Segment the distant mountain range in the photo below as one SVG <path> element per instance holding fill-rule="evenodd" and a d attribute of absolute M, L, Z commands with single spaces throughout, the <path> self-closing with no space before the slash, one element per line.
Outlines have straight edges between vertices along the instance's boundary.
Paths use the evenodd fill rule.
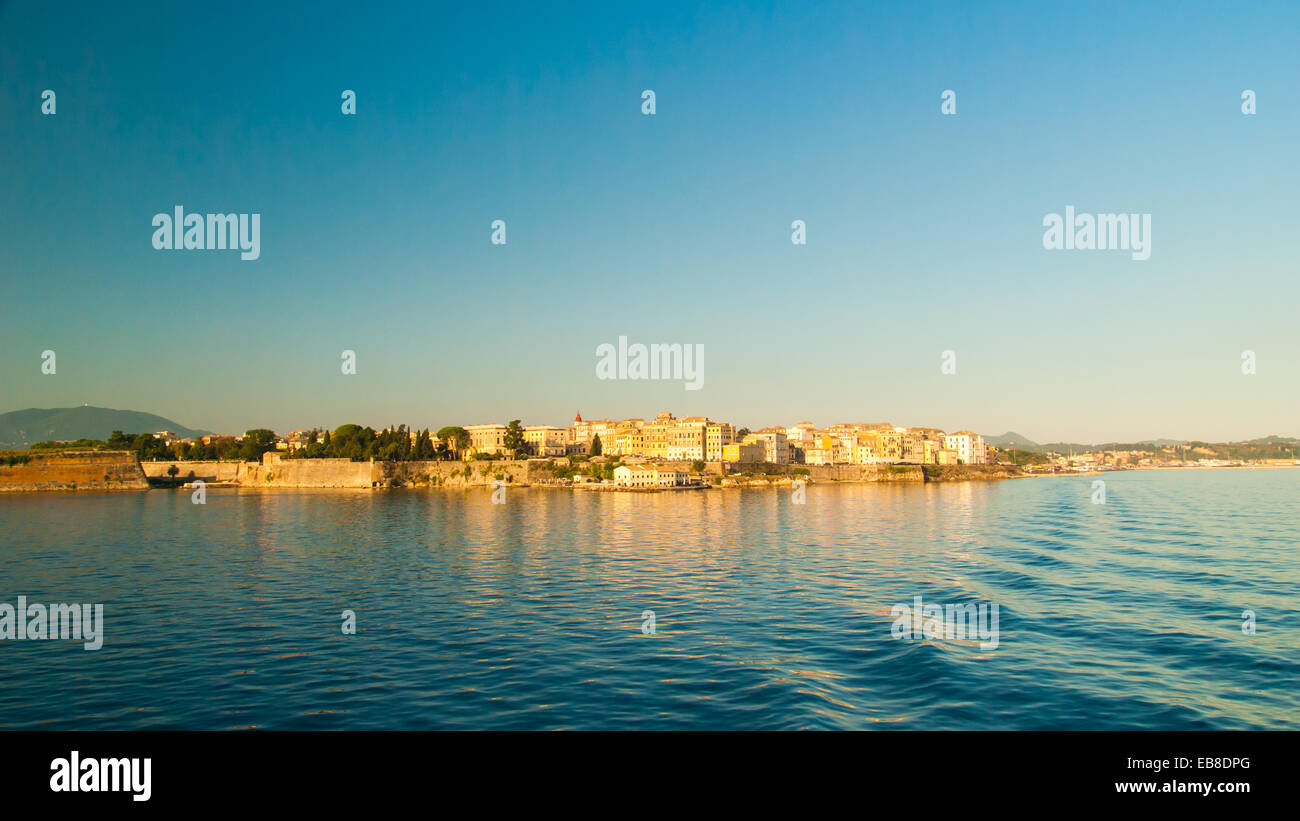
<path fill-rule="evenodd" d="M 183 437 L 206 435 L 208 431 L 190 429 L 163 417 L 138 411 L 120 410 L 87 406 L 46 409 L 33 408 L 0 414 L 0 448 L 25 448 L 36 442 L 56 440 L 72 441 L 83 438 L 106 440 L 115 429 L 127 433 L 151 433 L 165 430 L 172 431 Z"/>
<path fill-rule="evenodd" d="M 1126 449 L 1127 445 L 1140 444 L 1162 447 L 1179 446 L 1188 444 L 1190 440 L 1163 439 L 1145 439 L 1132 442 L 1083 443 L 1075 442 L 1060 442 L 1038 443 L 1012 431 L 999 435 L 985 437 L 985 443 L 1003 449 L 1014 448 L 1027 451 L 1060 453 Z M 1300 439 L 1276 435 L 1272 435 L 1248 441 L 1243 444 L 1252 445 L 1269 445 L 1274 444 L 1293 445 L 1300 444 Z"/>

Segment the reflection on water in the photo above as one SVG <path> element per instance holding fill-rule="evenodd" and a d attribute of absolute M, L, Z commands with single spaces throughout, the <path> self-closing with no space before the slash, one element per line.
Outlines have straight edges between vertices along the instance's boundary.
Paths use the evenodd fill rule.
<path fill-rule="evenodd" d="M 1 642 L 0 728 L 1187 728 L 1300 727 L 1298 470 L 1109 473 L 1106 505 L 1091 504 L 1090 476 L 944 485 L 810 485 L 806 505 L 792 505 L 788 489 L 625 495 L 511 488 L 505 505 L 490 504 L 491 491 L 209 491 L 207 506 L 193 506 L 187 493 L 0 496 L 0 601 L 103 602 L 105 648 L 86 653 L 76 641 Z M 998 603 L 1001 646 L 982 652 L 976 642 L 892 639 L 890 608 L 920 595 L 932 603 Z M 1256 612 L 1259 632 L 1249 637 L 1239 629 L 1246 608 Z M 358 634 L 342 636 L 340 613 L 356 611 Z M 657 635 L 641 634 L 641 612 L 656 611 Z"/>

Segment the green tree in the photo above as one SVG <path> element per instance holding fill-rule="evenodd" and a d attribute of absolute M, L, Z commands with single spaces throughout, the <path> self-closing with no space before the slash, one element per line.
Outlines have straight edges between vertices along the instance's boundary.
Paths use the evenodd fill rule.
<path fill-rule="evenodd" d="M 417 433 L 411 456 L 414 460 L 428 460 L 434 458 L 435 452 L 428 429 L 426 429 Z"/>
<path fill-rule="evenodd" d="M 602 455 L 602 450 L 603 446 L 598 434 L 593 436 L 590 448 L 590 456 L 598 456 Z"/>
<path fill-rule="evenodd" d="M 246 432 L 238 453 L 239 457 L 246 461 L 258 461 L 265 452 L 276 450 L 276 444 L 277 438 L 274 432 L 268 429 L 251 429 Z"/>
<path fill-rule="evenodd" d="M 503 440 L 505 449 L 515 455 L 522 453 L 528 453 L 527 444 L 524 439 L 524 429 L 519 418 L 511 421 L 507 424 Z"/>
<path fill-rule="evenodd" d="M 155 460 L 172 458 L 171 453 L 162 439 L 146 432 L 135 436 L 130 448 L 136 453 L 138 458 L 142 460 Z"/>
<path fill-rule="evenodd" d="M 437 431 L 437 437 L 442 441 L 447 443 L 458 459 L 470 447 L 472 440 L 469 434 L 462 426 L 445 426 Z"/>

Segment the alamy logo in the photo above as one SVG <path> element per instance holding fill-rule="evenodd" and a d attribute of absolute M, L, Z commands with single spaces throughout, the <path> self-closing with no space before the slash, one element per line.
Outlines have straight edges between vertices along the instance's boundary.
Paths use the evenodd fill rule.
<path fill-rule="evenodd" d="M 1093 481 L 1091 485 L 1092 493 L 1091 500 L 1093 504 L 1106 504 L 1106 483 L 1102 480 L 1098 479 Z"/>
<path fill-rule="evenodd" d="M 1151 253 L 1151 214 L 1075 214 L 1074 206 L 1067 205 L 1064 216 L 1052 212 L 1044 216 L 1042 224 L 1046 229 L 1042 240 L 1044 248 L 1050 250 L 1130 250 L 1133 260 L 1147 260 Z"/>
<path fill-rule="evenodd" d="M 51 761 L 50 768 L 53 773 L 50 779 L 50 789 L 54 792 L 128 792 L 133 794 L 133 801 L 148 801 L 151 796 L 151 759 L 125 758 L 92 758 L 80 759 L 79 751 L 73 750 L 68 758 L 57 758 Z"/>
<path fill-rule="evenodd" d="M 184 213 L 183 206 L 177 204 L 172 215 L 161 213 L 155 215 L 152 224 L 155 229 L 152 240 L 153 247 L 158 250 L 241 250 L 240 259 L 249 261 L 260 258 L 260 213 L 246 214 L 212 214 Z"/>
<path fill-rule="evenodd" d="M 84 650 L 97 650 L 102 647 L 103 635 L 103 604 L 70 604 L 60 603 L 47 605 L 40 603 L 27 604 L 27 597 L 19 595 L 16 607 L 6 602 L 0 604 L 0 639 L 19 640 L 46 640 L 69 639 L 83 641 Z"/>
<path fill-rule="evenodd" d="M 602 380 L 624 380 L 663 379 L 686 380 L 685 390 L 700 390 L 703 385 L 703 344 L 649 344 L 635 343 L 629 346 L 626 336 L 619 336 L 617 349 L 612 343 L 601 343 L 596 350 L 596 377 Z"/>
<path fill-rule="evenodd" d="M 914 597 L 913 605 L 897 604 L 892 607 L 890 615 L 895 619 L 890 632 L 893 638 L 967 640 L 981 639 L 980 648 L 984 650 L 995 650 L 999 644 L 999 622 L 998 605 L 986 603 L 953 605 L 924 604 L 920 595 Z"/>

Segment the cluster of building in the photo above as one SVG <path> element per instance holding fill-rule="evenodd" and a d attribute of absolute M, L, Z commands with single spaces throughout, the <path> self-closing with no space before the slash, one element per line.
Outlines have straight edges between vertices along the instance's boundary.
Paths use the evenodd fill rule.
<path fill-rule="evenodd" d="M 570 427 L 536 425 L 524 427 L 524 438 L 534 456 L 549 457 L 599 453 L 606 456 L 651 460 L 825 465 L 895 463 L 932 464 L 983 464 L 992 461 L 992 451 L 980 434 L 965 430 L 948 433 L 933 427 L 900 427 L 887 423 L 840 423 L 823 429 L 805 421 L 790 427 L 768 427 L 752 432 L 701 416 L 678 418 L 665 411 L 653 419 L 583 420 L 579 412 Z M 505 424 L 479 424 L 465 427 L 471 441 L 470 454 L 505 454 Z"/>
<path fill-rule="evenodd" d="M 205 445 L 242 442 L 244 436 L 214 434 L 197 437 L 186 437 L 170 430 L 154 431 L 151 435 L 157 439 L 162 440 L 165 445 L 169 446 L 178 445 L 190 445 L 198 441 Z"/>
<path fill-rule="evenodd" d="M 224 444 L 241 444 L 244 439 L 244 435 L 228 435 L 214 434 L 195 437 L 184 437 L 170 430 L 152 432 L 152 436 L 163 441 L 168 447 L 179 444 L 188 446 L 198 441 L 206 446 L 220 446 Z M 292 452 L 304 447 L 317 439 L 318 435 L 315 431 L 303 429 L 294 431 L 286 435 L 277 435 L 276 446 L 278 450 Z"/>
<path fill-rule="evenodd" d="M 814 465 L 919 464 L 985 464 L 993 461 L 994 448 L 985 445 L 984 436 L 965 429 L 949 433 L 931 427 L 901 427 L 886 423 L 838 423 L 822 429 L 807 421 L 788 427 L 773 426 L 750 432 L 703 416 L 677 417 L 666 411 L 652 419 L 584 420 L 579 412 L 570 426 L 531 425 L 524 428 L 523 437 L 532 456 L 547 458 L 597 454 L 641 461 L 688 461 Z M 477 424 L 464 427 L 470 438 L 469 448 L 459 453 L 461 457 L 510 455 L 506 446 L 506 424 Z M 625 480 L 635 486 L 664 485 L 679 482 L 672 470 L 645 467 Z M 316 437 L 313 430 L 297 430 L 277 438 L 277 449 L 292 452 L 306 446 Z M 207 435 L 199 437 L 206 446 L 228 441 L 237 443 L 244 437 Z M 167 430 L 153 434 L 168 444 L 193 442 Z M 455 442 L 446 442 L 454 451 Z"/>

